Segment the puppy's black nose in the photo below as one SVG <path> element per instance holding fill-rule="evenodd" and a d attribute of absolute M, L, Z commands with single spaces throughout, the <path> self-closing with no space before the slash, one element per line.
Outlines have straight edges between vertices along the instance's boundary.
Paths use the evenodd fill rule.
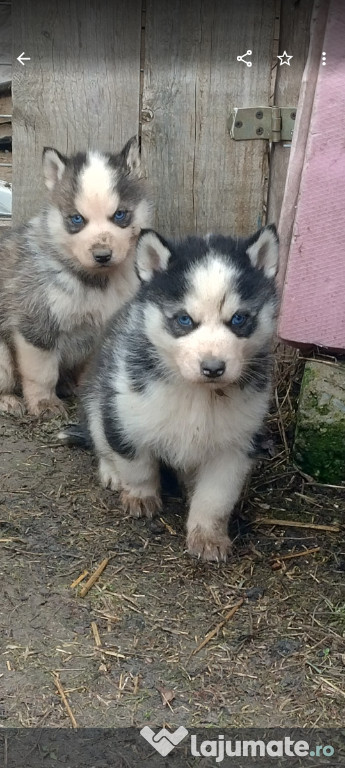
<path fill-rule="evenodd" d="M 224 374 L 226 366 L 225 362 L 219 359 L 211 357 L 202 361 L 200 365 L 201 372 L 205 377 L 210 378 L 219 378 Z"/>
<path fill-rule="evenodd" d="M 110 260 L 112 256 L 112 250 L 108 249 L 96 249 L 92 251 L 93 257 L 96 262 L 100 264 L 105 264 L 110 261 Z"/>

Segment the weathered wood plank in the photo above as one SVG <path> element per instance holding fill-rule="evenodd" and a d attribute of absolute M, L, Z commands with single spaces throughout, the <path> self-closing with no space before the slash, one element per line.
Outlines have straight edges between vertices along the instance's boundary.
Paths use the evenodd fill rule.
<path fill-rule="evenodd" d="M 147 0 L 143 104 L 142 145 L 143 164 L 153 185 L 157 204 L 156 227 L 164 233 L 178 235 L 196 231 L 203 233 L 213 230 L 243 234 L 255 229 L 262 222 L 265 179 L 267 175 L 266 141 L 235 142 L 229 137 L 227 122 L 231 108 L 268 104 L 270 85 L 274 22 L 274 1 L 249 0 L 243 3 L 226 0 L 178 2 L 167 0 Z M 237 60 L 237 55 L 242 55 L 252 49 L 252 68 Z"/>
<path fill-rule="evenodd" d="M 93 147 L 108 150 L 119 149 L 130 136 L 137 133 L 139 119 L 141 7 L 141 0 L 103 0 L 97 3 L 89 0 L 35 0 L 34 9 L 31 0 L 18 0 L 13 7 L 14 57 L 24 50 L 31 59 L 24 68 L 18 61 L 13 66 L 13 160 L 14 222 L 23 221 L 37 209 L 43 193 L 41 177 L 41 153 L 44 145 L 56 146 L 63 153 Z"/>
<path fill-rule="evenodd" d="M 293 0 L 283 0 L 281 4 L 280 18 L 279 55 L 285 51 L 293 56 L 290 62 L 290 67 L 285 64 L 280 66 L 279 60 L 273 60 L 273 66 L 277 67 L 274 97 L 274 104 L 281 107 L 290 106 L 297 106 L 302 77 L 308 53 L 310 32 L 310 25 L 313 6 L 311 0 L 302 0 L 297 3 Z M 281 143 L 272 146 L 270 166 L 268 212 L 268 221 L 278 224 L 280 215 L 290 154 L 290 148 Z"/>

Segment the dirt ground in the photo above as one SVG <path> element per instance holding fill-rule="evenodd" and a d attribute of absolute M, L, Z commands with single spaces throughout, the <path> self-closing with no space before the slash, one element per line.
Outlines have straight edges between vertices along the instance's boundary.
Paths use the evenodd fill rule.
<path fill-rule="evenodd" d="M 233 555 L 227 564 L 202 564 L 184 553 L 184 508 L 180 500 L 166 497 L 162 519 L 151 522 L 132 520 L 122 514 L 115 493 L 99 489 L 93 456 L 55 444 L 58 421 L 45 424 L 3 416 L 0 420 L 1 447 L 0 534 L 0 644 L 0 720 L 2 726 L 72 726 L 71 719 L 55 683 L 59 680 L 78 726 L 108 727 L 150 724 L 176 726 L 343 726 L 345 687 L 344 509 L 345 489 L 313 485 L 295 469 L 288 456 L 293 434 L 293 406 L 299 375 L 294 356 L 281 356 L 265 454 L 258 464 L 232 523 Z M 107 556 L 111 561 L 85 598 L 71 583 L 87 569 L 90 575 Z M 240 604 L 231 618 L 231 608 Z"/>

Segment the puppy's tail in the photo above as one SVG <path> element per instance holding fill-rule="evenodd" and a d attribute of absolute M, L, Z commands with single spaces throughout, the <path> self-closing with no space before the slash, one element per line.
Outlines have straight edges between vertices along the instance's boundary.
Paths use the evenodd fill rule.
<path fill-rule="evenodd" d="M 91 449 L 92 445 L 91 439 L 85 426 L 81 424 L 68 424 L 58 433 L 57 438 L 61 443 L 70 446 L 75 446 L 87 450 Z"/>

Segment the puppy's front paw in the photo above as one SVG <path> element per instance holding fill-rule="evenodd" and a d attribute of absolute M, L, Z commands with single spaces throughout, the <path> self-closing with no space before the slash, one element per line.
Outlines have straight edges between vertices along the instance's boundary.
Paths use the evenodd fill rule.
<path fill-rule="evenodd" d="M 109 488 L 114 491 L 119 490 L 120 482 L 114 466 L 107 461 L 101 458 L 99 465 L 99 475 L 101 484 L 103 488 Z"/>
<path fill-rule="evenodd" d="M 126 513 L 135 518 L 145 517 L 151 519 L 161 511 L 161 501 L 160 497 L 155 495 L 144 497 L 138 497 L 127 491 L 122 491 L 121 496 L 121 502 Z"/>
<path fill-rule="evenodd" d="M 35 402 L 28 403 L 28 413 L 32 416 L 41 418 L 45 419 L 49 419 L 53 418 L 57 416 L 62 416 L 67 417 L 68 413 L 66 409 L 61 401 L 58 397 L 54 396 L 48 399 L 42 399 Z"/>
<path fill-rule="evenodd" d="M 226 562 L 228 556 L 231 550 L 231 542 L 226 533 L 223 534 L 204 530 L 198 526 L 188 533 L 187 538 L 187 549 L 188 553 L 198 557 L 205 561 L 221 561 Z"/>
<path fill-rule="evenodd" d="M 24 401 L 20 398 L 15 395 L 0 395 L 0 412 L 7 413 L 16 416 L 23 416 L 25 412 L 25 408 Z"/>

